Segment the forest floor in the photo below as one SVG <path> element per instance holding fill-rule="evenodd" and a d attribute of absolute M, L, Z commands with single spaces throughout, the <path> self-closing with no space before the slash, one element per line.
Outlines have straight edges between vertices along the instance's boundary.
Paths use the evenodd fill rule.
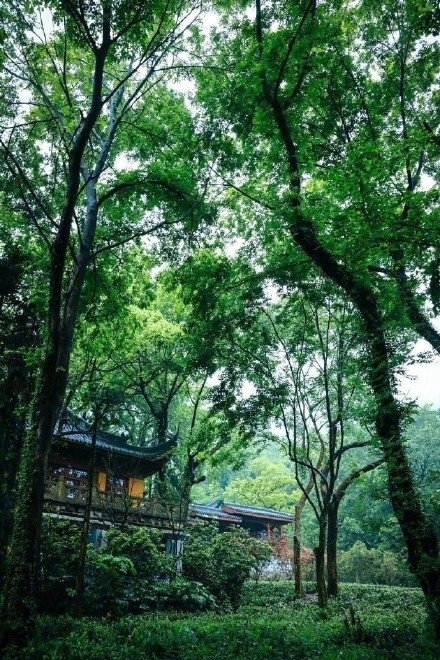
<path fill-rule="evenodd" d="M 196 613 L 170 612 L 127 616 L 118 620 L 92 619 L 75 620 L 69 617 L 40 617 L 32 645 L 8 657 L 20 658 L 94 660 L 131 660 L 135 658 L 169 658 L 197 660 L 239 658 L 252 660 L 336 658 L 351 659 L 414 658 L 423 654 L 424 660 L 440 657 L 440 651 L 433 648 L 426 636 L 426 612 L 421 591 L 417 589 L 364 585 L 342 585 L 340 597 L 331 601 L 326 612 L 322 612 L 312 600 L 295 600 L 291 581 L 247 583 L 240 608 L 234 613 Z"/>

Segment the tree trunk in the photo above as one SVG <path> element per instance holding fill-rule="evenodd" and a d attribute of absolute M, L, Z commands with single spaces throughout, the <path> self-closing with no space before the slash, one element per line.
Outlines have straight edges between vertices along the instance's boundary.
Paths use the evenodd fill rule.
<path fill-rule="evenodd" d="M 32 625 L 32 618 L 36 615 L 38 563 L 40 541 L 41 505 L 44 495 L 45 458 L 40 448 L 35 447 L 35 435 L 30 431 L 26 437 L 23 447 L 17 483 L 17 493 L 10 557 L 7 568 L 5 587 L 4 614 L 8 625 L 7 636 L 15 640 L 25 642 Z"/>
<path fill-rule="evenodd" d="M 85 572 L 86 556 L 90 526 L 90 516 L 92 504 L 95 468 L 96 456 L 96 444 L 98 420 L 98 415 L 96 412 L 92 430 L 92 442 L 89 468 L 87 496 L 82 529 L 80 549 L 78 564 L 76 591 L 75 614 L 78 618 L 82 616 L 83 612 L 83 606 L 85 582 Z"/>
<path fill-rule="evenodd" d="M 21 448 L 23 440 L 25 422 L 23 415 L 19 415 L 18 410 L 20 403 L 24 403 L 23 399 L 24 381 L 19 369 L 18 370 L 13 362 L 9 367 L 7 376 L 0 390 L 0 475 L 1 479 L 0 488 L 0 567 L 1 571 L 0 575 L 4 575 L 3 569 L 11 534 L 12 522 L 13 498 Z"/>
<path fill-rule="evenodd" d="M 329 504 L 328 513 L 327 538 L 327 562 L 328 596 L 338 596 L 337 549 L 338 523 L 338 516 L 339 506 L 345 494 L 348 487 L 361 475 L 369 472 L 375 469 L 386 461 L 382 457 L 363 466 L 352 471 L 339 486 L 333 496 Z"/>
<path fill-rule="evenodd" d="M 436 634 L 440 637 L 440 567 L 438 542 L 434 528 L 423 511 L 418 494 L 414 485 L 410 468 L 404 447 L 401 428 L 402 418 L 399 404 L 394 397 L 390 361 L 383 322 L 374 291 L 362 282 L 358 281 L 354 275 L 337 261 L 318 240 L 314 229 L 306 219 L 296 230 L 292 226 L 292 233 L 296 241 L 307 253 L 326 275 L 346 292 L 360 313 L 366 332 L 366 343 L 371 356 L 369 377 L 376 403 L 376 432 L 382 443 L 388 474 L 388 488 L 393 509 L 400 526 L 408 551 L 408 559 L 411 571 L 417 576 L 426 598 Z"/>
<path fill-rule="evenodd" d="M 167 442 L 168 430 L 168 406 L 161 407 L 160 413 L 156 413 L 156 423 L 157 445 Z M 156 490 L 159 498 L 165 502 L 168 500 L 168 487 L 167 466 L 163 466 L 158 472 L 155 479 Z M 171 512 L 168 513 L 173 518 Z"/>
<path fill-rule="evenodd" d="M 315 556 L 316 568 L 316 580 L 318 600 L 318 605 L 323 608 L 327 606 L 327 588 L 325 578 L 325 561 L 326 539 L 326 515 L 323 513 L 319 522 L 319 530 L 318 545 L 313 550 Z"/>
<path fill-rule="evenodd" d="M 440 639 L 440 562 L 438 542 L 435 530 L 423 511 L 412 477 L 402 438 L 402 418 L 400 406 L 393 394 L 393 377 L 385 326 L 375 290 L 368 280 L 367 274 L 362 277 L 334 255 L 322 242 L 312 221 L 301 212 L 301 181 L 296 147 L 286 117 L 277 97 L 272 96 L 263 81 L 263 88 L 273 113 L 285 151 L 290 180 L 291 198 L 290 232 L 293 240 L 309 257 L 322 273 L 343 290 L 359 313 L 365 329 L 365 344 L 370 354 L 369 378 L 376 404 L 376 432 L 381 441 L 387 466 L 390 499 L 407 547 L 410 569 L 417 577 L 423 590 L 436 634 Z"/>
<path fill-rule="evenodd" d="M 301 550 L 302 531 L 301 527 L 302 519 L 302 513 L 305 502 L 300 500 L 300 502 L 295 507 L 294 534 L 294 574 L 295 594 L 302 598 L 304 595 L 304 591 L 302 577 Z"/>
<path fill-rule="evenodd" d="M 327 584 L 328 596 L 335 597 L 338 595 L 338 580 L 337 555 L 338 516 L 339 501 L 335 500 L 330 504 L 328 513 L 327 536 Z"/>
<path fill-rule="evenodd" d="M 72 222 L 80 185 L 80 174 L 83 155 L 91 133 L 102 108 L 101 94 L 105 59 L 110 46 L 109 27 L 109 16 L 105 16 L 103 24 L 106 40 L 95 54 L 95 65 L 91 106 L 76 135 L 69 156 L 66 196 L 57 231 L 51 251 L 48 315 L 49 319 L 48 340 L 33 408 L 31 425 L 24 444 L 19 471 L 17 497 L 11 546 L 11 560 L 8 564 L 4 595 L 3 614 L 8 622 L 8 634 L 23 642 L 28 635 L 36 609 L 39 577 L 40 531 L 43 507 L 45 470 L 54 430 L 66 390 L 68 362 L 76 315 L 69 315 L 68 304 L 63 318 L 62 312 L 66 261 Z M 81 285 L 77 291 L 79 299 Z"/>

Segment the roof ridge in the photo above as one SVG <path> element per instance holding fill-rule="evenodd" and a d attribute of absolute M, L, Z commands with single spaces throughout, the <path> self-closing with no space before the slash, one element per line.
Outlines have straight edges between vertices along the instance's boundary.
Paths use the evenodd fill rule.
<path fill-rule="evenodd" d="M 125 438 L 118 435 L 98 428 L 96 436 L 97 440 L 97 445 L 107 450 L 147 458 L 160 458 L 165 456 L 170 453 L 177 443 L 177 438 L 172 436 L 167 442 L 152 446 L 144 447 L 127 443 Z M 54 435 L 69 442 L 75 442 L 81 444 L 91 444 L 92 426 L 81 417 L 67 410 L 63 431 L 59 435 L 58 430 L 59 424 L 57 423 L 55 430 Z"/>
<path fill-rule="evenodd" d="M 216 510 L 223 510 L 223 507 L 229 507 L 235 509 L 239 512 L 242 510 L 271 513 L 275 516 L 288 518 L 293 521 L 294 518 L 293 514 L 284 512 L 273 508 L 265 507 L 257 507 L 250 505 L 244 504 L 240 504 L 229 502 L 225 502 L 223 499 L 219 498 L 201 506 L 209 507 Z"/>
<path fill-rule="evenodd" d="M 274 512 L 281 513 L 284 515 L 292 515 L 271 507 L 267 507 L 259 506 L 244 504 L 240 504 L 229 502 L 223 501 L 223 506 L 239 507 L 258 510 L 272 511 Z"/>

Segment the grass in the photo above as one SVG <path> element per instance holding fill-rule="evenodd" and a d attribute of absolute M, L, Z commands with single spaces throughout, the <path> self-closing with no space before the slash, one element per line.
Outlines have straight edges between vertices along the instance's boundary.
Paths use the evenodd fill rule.
<path fill-rule="evenodd" d="M 113 621 L 91 619 L 75 620 L 69 617 L 39 617 L 34 640 L 30 646 L 20 651 L 12 648 L 7 658 L 85 660 L 121 660 L 137 658 L 174 658 L 184 660 L 197 660 L 238 658 L 251 660 L 295 658 L 352 659 L 413 658 L 423 654 L 424 660 L 440 657 L 439 650 L 435 650 L 425 636 L 426 612 L 422 593 L 418 589 L 361 585 L 342 585 L 340 598 L 332 601 L 324 613 L 310 599 L 300 600 L 295 599 L 291 582 L 281 581 L 246 585 L 241 606 L 236 613 L 185 614 L 177 612 L 130 616 Z"/>

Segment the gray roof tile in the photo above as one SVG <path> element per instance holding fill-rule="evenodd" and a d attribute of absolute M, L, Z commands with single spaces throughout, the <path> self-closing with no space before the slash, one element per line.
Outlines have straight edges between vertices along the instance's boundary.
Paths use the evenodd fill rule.
<path fill-rule="evenodd" d="M 120 436 L 97 429 L 96 446 L 101 449 L 118 454 L 139 458 L 154 460 L 162 458 L 171 452 L 176 444 L 175 440 L 149 447 L 140 447 L 127 444 L 125 438 Z M 89 424 L 84 420 L 78 416 L 69 413 L 62 427 L 62 431 L 59 435 L 57 427 L 54 434 L 56 438 L 76 444 L 91 446 L 92 442 L 92 432 Z"/>

